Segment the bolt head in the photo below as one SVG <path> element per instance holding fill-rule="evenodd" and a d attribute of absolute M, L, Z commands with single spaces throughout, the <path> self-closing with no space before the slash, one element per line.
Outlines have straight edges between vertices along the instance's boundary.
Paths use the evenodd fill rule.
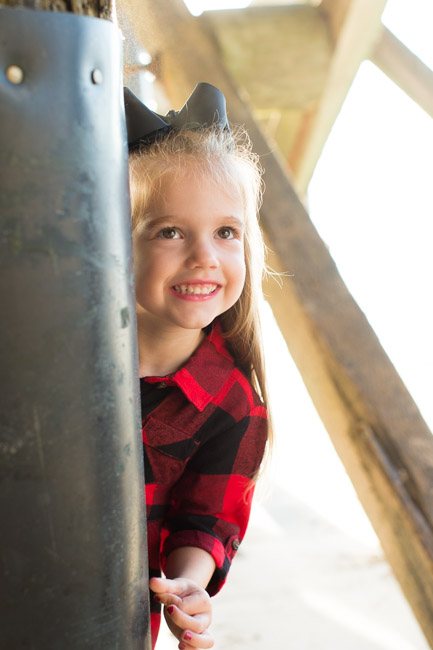
<path fill-rule="evenodd" d="M 91 76 L 92 82 L 97 85 L 101 84 L 103 80 L 102 70 L 96 68 L 92 71 Z"/>
<path fill-rule="evenodd" d="M 6 77 L 11 84 L 17 85 L 21 84 L 24 78 L 24 74 L 23 69 L 19 66 L 14 64 L 9 66 L 6 70 Z"/>

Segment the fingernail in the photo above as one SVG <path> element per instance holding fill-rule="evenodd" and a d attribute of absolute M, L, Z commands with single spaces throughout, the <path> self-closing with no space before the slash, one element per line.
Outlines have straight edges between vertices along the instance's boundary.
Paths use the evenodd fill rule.
<path fill-rule="evenodd" d="M 173 605 L 169 605 L 171 606 L 167 607 L 167 610 L 170 615 L 172 614 L 174 610 L 174 606 Z"/>
<path fill-rule="evenodd" d="M 186 645 L 182 643 L 181 642 L 178 646 L 179 650 L 184 650 L 186 649 Z"/>
<path fill-rule="evenodd" d="M 161 598 L 159 596 L 155 595 L 154 598 L 155 601 L 160 603 L 161 602 Z"/>
<path fill-rule="evenodd" d="M 185 632 L 184 636 L 184 640 L 189 641 L 192 639 L 192 635 L 189 631 Z"/>

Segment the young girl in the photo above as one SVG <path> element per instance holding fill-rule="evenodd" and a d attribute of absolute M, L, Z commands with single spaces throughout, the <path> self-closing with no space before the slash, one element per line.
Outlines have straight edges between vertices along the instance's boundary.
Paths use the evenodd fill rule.
<path fill-rule="evenodd" d="M 168 626 L 179 641 L 179 649 L 209 648 L 214 644 L 208 630 L 211 620 L 210 597 L 222 587 L 233 558 L 243 538 L 249 517 L 254 485 L 268 438 L 265 386 L 258 311 L 264 260 L 264 248 L 257 219 L 261 185 L 260 171 L 246 135 L 228 131 L 224 97 L 215 87 L 200 83 L 180 113 L 171 112 L 165 119 L 151 112 L 126 89 L 125 98 L 128 132 L 131 147 L 130 174 L 146 492 L 151 599 L 152 642 L 154 647 L 159 627 L 161 603 Z"/>

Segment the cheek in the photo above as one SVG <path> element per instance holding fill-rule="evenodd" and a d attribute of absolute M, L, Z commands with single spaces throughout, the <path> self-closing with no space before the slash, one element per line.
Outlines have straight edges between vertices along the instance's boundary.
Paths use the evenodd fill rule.
<path fill-rule="evenodd" d="M 159 267 L 161 264 L 159 256 L 154 252 L 153 248 L 142 242 L 137 242 L 134 248 L 134 274 L 136 283 L 145 281 L 147 279 L 153 279 L 159 275 L 160 271 Z"/>
<path fill-rule="evenodd" d="M 134 271 L 135 289 L 136 297 L 139 302 L 146 301 L 153 295 L 156 284 L 155 270 L 152 264 L 149 263 L 149 259 L 145 256 L 135 258 L 134 263 Z"/>
<path fill-rule="evenodd" d="M 146 265 L 143 260 L 139 256 L 134 256 L 134 275 L 136 288 L 138 288 L 142 283 L 147 274 Z"/>
<path fill-rule="evenodd" d="M 246 273 L 246 268 L 245 261 L 243 255 L 237 259 L 237 263 L 233 265 L 233 288 L 237 295 L 236 300 L 240 295 L 244 287 L 245 283 Z"/>

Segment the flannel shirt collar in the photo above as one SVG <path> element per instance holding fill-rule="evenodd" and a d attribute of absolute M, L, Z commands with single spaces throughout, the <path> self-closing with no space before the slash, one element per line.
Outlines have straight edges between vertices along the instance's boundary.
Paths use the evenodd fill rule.
<path fill-rule="evenodd" d="M 234 368 L 234 361 L 227 349 L 221 331 L 220 325 L 217 321 L 213 323 L 211 331 L 196 351 L 188 360 L 183 367 L 174 373 L 163 377 L 145 377 L 146 381 L 150 383 L 163 383 L 168 386 L 177 386 L 182 390 L 186 397 L 199 411 L 203 411 L 207 405 L 216 399 L 229 379 Z"/>

